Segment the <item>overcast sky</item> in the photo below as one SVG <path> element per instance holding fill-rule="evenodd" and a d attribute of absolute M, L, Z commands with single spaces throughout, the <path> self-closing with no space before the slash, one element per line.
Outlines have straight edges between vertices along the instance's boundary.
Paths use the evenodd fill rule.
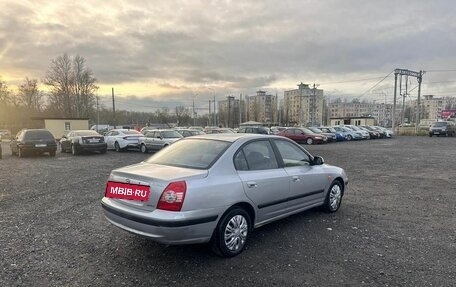
<path fill-rule="evenodd" d="M 423 80 L 423 93 L 444 96 L 456 96 L 456 1 L 347 1 L 286 1 L 194 1 L 18 1 L 2 0 L 0 12 L 0 77 L 12 87 L 20 83 L 26 76 L 42 80 L 51 60 L 65 53 L 84 56 L 98 81 L 100 96 L 109 95 L 113 86 L 121 106 L 127 109 L 138 110 L 145 107 L 172 106 L 178 104 L 190 105 L 194 97 L 199 107 L 207 106 L 210 97 L 224 98 L 228 95 L 252 95 L 259 89 L 282 96 L 284 90 L 294 89 L 299 82 L 317 83 L 328 97 L 349 96 L 370 100 L 392 99 L 394 76 L 390 76 L 372 91 L 364 93 L 396 68 L 427 71 Z M 411 87 L 416 86 L 416 80 L 411 80 Z"/>

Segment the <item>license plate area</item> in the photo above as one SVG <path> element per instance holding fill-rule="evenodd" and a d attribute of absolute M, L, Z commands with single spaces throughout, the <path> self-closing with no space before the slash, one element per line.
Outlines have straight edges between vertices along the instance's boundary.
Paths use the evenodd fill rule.
<path fill-rule="evenodd" d="M 111 198 L 138 201 L 147 202 L 150 196 L 150 186 L 136 184 L 116 182 L 112 181 L 108 181 L 106 188 L 105 195 L 106 197 Z"/>
<path fill-rule="evenodd" d="M 45 147 L 48 145 L 46 144 L 35 144 L 35 147 Z"/>

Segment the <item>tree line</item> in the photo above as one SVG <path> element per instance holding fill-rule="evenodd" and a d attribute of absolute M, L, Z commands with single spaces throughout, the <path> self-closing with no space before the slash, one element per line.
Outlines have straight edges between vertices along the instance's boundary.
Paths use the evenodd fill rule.
<path fill-rule="evenodd" d="M 65 54 L 51 60 L 44 77 L 41 81 L 47 88 L 46 92 L 39 90 L 39 80 L 25 77 L 21 84 L 14 90 L 8 86 L 7 82 L 2 80 L 0 74 L 0 128 L 5 128 L 15 132 L 23 128 L 30 128 L 39 127 L 39 123 L 33 118 L 55 117 L 78 118 L 89 118 L 90 124 L 131 125 L 144 126 L 150 124 L 162 124 L 188 126 L 195 124 L 200 125 L 207 125 L 208 117 L 201 117 L 193 119 L 191 110 L 180 105 L 174 109 L 162 108 L 152 112 L 136 112 L 121 110 L 116 110 L 115 119 L 112 109 L 97 105 L 96 93 L 98 89 L 97 81 L 92 70 L 88 67 L 86 59 L 79 55 L 72 57 Z"/>

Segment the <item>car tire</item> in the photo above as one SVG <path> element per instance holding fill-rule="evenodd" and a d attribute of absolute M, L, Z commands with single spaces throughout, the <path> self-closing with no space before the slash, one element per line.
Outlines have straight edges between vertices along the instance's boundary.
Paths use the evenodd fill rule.
<path fill-rule="evenodd" d="M 119 143 L 116 141 L 114 145 L 115 150 L 116 152 L 120 152 L 121 150 Z"/>
<path fill-rule="evenodd" d="M 247 211 L 239 207 L 235 207 L 224 214 L 217 225 L 211 241 L 212 249 L 217 255 L 224 257 L 233 257 L 241 253 L 245 248 L 251 229 L 251 218 Z"/>
<path fill-rule="evenodd" d="M 140 149 L 142 153 L 148 153 L 148 150 L 146 146 L 144 145 L 146 144 L 141 144 L 141 145 Z"/>
<path fill-rule="evenodd" d="M 24 157 L 24 153 L 21 148 L 18 147 L 17 153 L 19 158 L 23 158 Z"/>
<path fill-rule="evenodd" d="M 79 154 L 79 153 L 76 148 L 74 144 L 72 144 L 71 147 L 71 152 L 73 156 L 75 156 Z"/>
<path fill-rule="evenodd" d="M 312 138 L 308 138 L 306 141 L 306 142 L 308 145 L 312 145 L 313 143 L 313 139 Z"/>
<path fill-rule="evenodd" d="M 50 151 L 49 154 L 51 157 L 55 157 L 56 155 L 56 151 Z"/>
<path fill-rule="evenodd" d="M 352 136 L 351 135 L 347 135 L 347 141 L 351 141 L 352 140 Z"/>
<path fill-rule="evenodd" d="M 432 137 L 433 136 L 432 133 L 429 133 L 429 137 Z"/>
<path fill-rule="evenodd" d="M 332 213 L 336 212 L 339 208 L 341 204 L 343 195 L 343 186 L 340 182 L 340 181 L 337 180 L 332 183 L 326 196 L 325 201 L 323 205 L 323 210 L 328 213 Z"/>

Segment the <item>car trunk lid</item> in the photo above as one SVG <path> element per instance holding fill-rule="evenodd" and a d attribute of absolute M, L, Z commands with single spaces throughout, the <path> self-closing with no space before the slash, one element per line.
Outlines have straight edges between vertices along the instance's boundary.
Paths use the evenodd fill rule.
<path fill-rule="evenodd" d="M 183 180 L 188 182 L 189 180 L 203 178 L 207 176 L 208 172 L 207 170 L 202 170 L 162 165 L 147 163 L 143 162 L 138 164 L 133 165 L 114 170 L 112 172 L 109 180 L 116 182 L 126 183 L 134 185 L 144 185 L 150 187 L 150 195 L 148 201 L 139 201 L 119 199 L 114 199 L 120 203 L 140 209 L 152 211 L 155 210 L 158 202 L 162 193 L 169 183 Z"/>

